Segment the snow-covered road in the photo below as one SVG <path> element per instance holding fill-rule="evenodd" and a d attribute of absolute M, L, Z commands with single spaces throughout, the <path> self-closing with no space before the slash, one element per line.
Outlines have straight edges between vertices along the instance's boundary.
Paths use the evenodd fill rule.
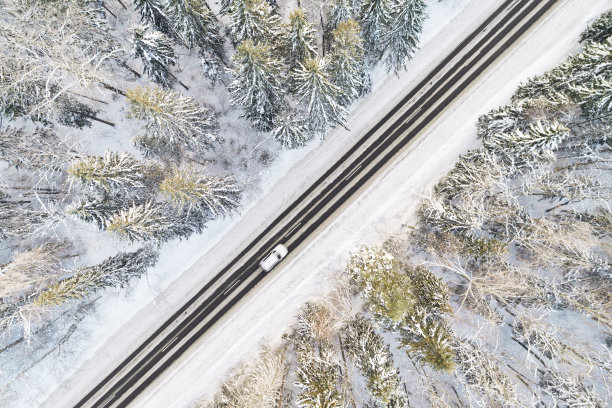
<path fill-rule="evenodd" d="M 506 101 L 519 82 L 561 61 L 575 45 L 578 35 L 589 21 L 608 7 L 606 0 L 565 0 L 515 47 L 468 92 L 454 109 L 449 111 L 375 184 L 301 254 L 281 270 L 277 269 L 243 301 L 184 357 L 136 405 L 146 407 L 183 407 L 198 396 L 214 390 L 230 367 L 257 350 L 263 339 L 276 340 L 291 322 L 292 317 L 303 302 L 318 297 L 326 291 L 335 271 L 340 270 L 350 250 L 360 242 L 377 241 L 399 232 L 400 224 L 411 222 L 411 212 L 420 197 L 455 160 L 459 154 L 475 144 L 475 122 L 478 115 Z M 184 274 L 173 273 L 174 279 L 163 293 L 139 285 L 132 298 L 110 302 L 99 312 L 105 319 L 92 334 L 89 351 L 78 358 L 85 361 L 70 378 L 58 387 L 42 406 L 68 407 L 84 394 L 89 386 L 104 374 L 103 367 L 112 367 L 124 358 L 127 350 L 134 348 L 165 319 L 210 276 L 258 233 L 261 225 L 272 219 L 334 161 L 385 112 L 399 101 L 409 87 L 416 83 L 501 1 L 475 2 L 456 0 L 432 4 L 433 16 L 424 34 L 424 45 L 403 75 L 382 81 L 385 75 L 381 69 L 375 76 L 376 90 L 353 107 L 349 122 L 350 131 L 336 130 L 324 141 L 297 152 L 287 152 L 267 179 L 266 194 L 255 204 L 244 210 L 240 220 L 212 223 L 205 239 L 193 239 L 165 249 L 157 270 L 184 270 Z M 49 374 L 39 369 L 41 386 L 54 387 L 61 381 L 47 378 Z M 165 287 L 168 283 L 161 279 L 152 286 Z M 38 393 L 38 403 L 51 389 Z M 457 11 L 461 11 L 449 24 L 445 24 Z M 25 396 L 22 406 L 32 406 Z M 218 231 L 219 240 L 210 239 Z"/>

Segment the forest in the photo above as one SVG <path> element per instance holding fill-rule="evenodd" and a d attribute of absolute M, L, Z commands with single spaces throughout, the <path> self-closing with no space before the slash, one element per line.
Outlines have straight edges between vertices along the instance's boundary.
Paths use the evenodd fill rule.
<path fill-rule="evenodd" d="M 420 204 L 415 224 L 407 232 L 379 243 L 364 245 L 354 250 L 344 269 L 338 272 L 335 287 L 326 296 L 304 305 L 281 340 L 266 344 L 257 357 L 234 368 L 213 396 L 204 396 L 192 405 L 199 408 L 252 407 L 583 407 L 602 408 L 610 406 L 612 358 L 612 177 L 612 9 L 595 21 L 580 35 L 581 50 L 550 70 L 521 84 L 508 104 L 481 116 L 476 126 L 481 147 L 465 153 Z"/>
<path fill-rule="evenodd" d="M 371 90 L 371 72 L 377 65 L 397 74 L 416 50 L 426 11 L 424 0 L 306 0 L 279 5 L 275 0 L 223 0 L 220 4 L 199 0 L 0 0 L 0 243 L 0 367 L 4 386 L 18 380 L 24 373 L 68 341 L 85 316 L 94 312 L 99 298 L 128 294 L 130 288 L 156 264 L 162 245 L 202 233 L 211 220 L 240 216 L 240 205 L 256 198 L 258 178 L 281 150 L 299 148 L 337 126 L 345 127 L 351 104 Z"/>

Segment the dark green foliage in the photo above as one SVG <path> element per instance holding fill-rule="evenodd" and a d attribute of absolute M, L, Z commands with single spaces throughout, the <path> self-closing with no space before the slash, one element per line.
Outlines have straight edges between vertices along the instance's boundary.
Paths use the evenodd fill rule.
<path fill-rule="evenodd" d="M 606 41 L 612 34 L 612 9 L 603 14 L 597 19 L 581 34 L 580 38 L 580 42 L 584 42 L 591 41 L 602 43 Z"/>

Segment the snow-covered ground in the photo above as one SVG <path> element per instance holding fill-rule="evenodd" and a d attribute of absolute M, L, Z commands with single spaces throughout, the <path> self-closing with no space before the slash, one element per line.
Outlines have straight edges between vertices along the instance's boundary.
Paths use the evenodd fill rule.
<path fill-rule="evenodd" d="M 474 123 L 478 115 L 506 101 L 519 82 L 562 60 L 576 43 L 576 38 L 587 22 L 606 8 L 607 0 L 567 0 L 562 2 L 537 30 L 505 56 L 505 61 L 488 72 L 483 80 L 464 95 L 463 100 L 406 153 L 404 159 L 397 163 L 314 242 L 283 269 L 278 269 L 206 336 L 138 402 L 144 407 L 178 407 L 186 405 L 199 395 L 212 392 L 230 367 L 255 352 L 264 339 L 276 339 L 286 328 L 300 305 L 326 291 L 334 271 L 340 269 L 350 250 L 359 242 L 377 241 L 397 232 L 397 226 L 410 221 L 410 209 L 419 197 L 455 160 L 457 156 L 475 143 Z M 423 46 L 402 75 L 386 77 L 383 69 L 374 74 L 376 91 L 354 105 L 349 121 L 350 132 L 339 130 L 332 132 L 325 141 L 313 143 L 305 149 L 282 153 L 263 180 L 261 198 L 242 209 L 242 217 L 210 223 L 206 232 L 187 241 L 173 243 L 164 247 L 159 264 L 127 296 L 121 295 L 100 300 L 96 314 L 88 316 L 73 337 L 63 346 L 61 358 L 53 354 L 2 393 L 1 405 L 62 407 L 71 405 L 96 381 L 100 379 L 161 322 L 169 316 L 185 298 L 190 296 L 244 244 L 257 235 L 261 224 L 267 223 L 304 189 L 314 177 L 324 172 L 328 164 L 337 158 L 387 110 L 464 36 L 502 2 L 471 2 L 467 0 L 430 1 L 430 17 L 425 26 Z M 380 196 L 387 197 L 382 206 Z"/>

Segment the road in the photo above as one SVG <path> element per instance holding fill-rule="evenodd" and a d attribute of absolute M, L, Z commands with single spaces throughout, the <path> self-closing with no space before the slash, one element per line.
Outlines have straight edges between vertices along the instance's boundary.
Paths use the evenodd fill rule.
<path fill-rule="evenodd" d="M 558 0 L 507 0 L 456 48 L 419 84 L 408 92 L 405 98 L 366 133 L 355 145 L 306 191 L 220 272 L 215 275 L 195 296 L 190 299 L 152 335 L 101 382 L 94 387 L 76 406 L 81 407 L 125 407 L 133 400 L 244 296 L 267 275 L 257 264 L 276 244 L 283 243 L 288 247 L 291 254 L 295 254 L 350 202 L 371 184 L 404 150 L 416 138 L 475 81 L 497 59 L 541 17 L 555 4 Z M 363 151 L 364 144 L 369 146 Z"/>

